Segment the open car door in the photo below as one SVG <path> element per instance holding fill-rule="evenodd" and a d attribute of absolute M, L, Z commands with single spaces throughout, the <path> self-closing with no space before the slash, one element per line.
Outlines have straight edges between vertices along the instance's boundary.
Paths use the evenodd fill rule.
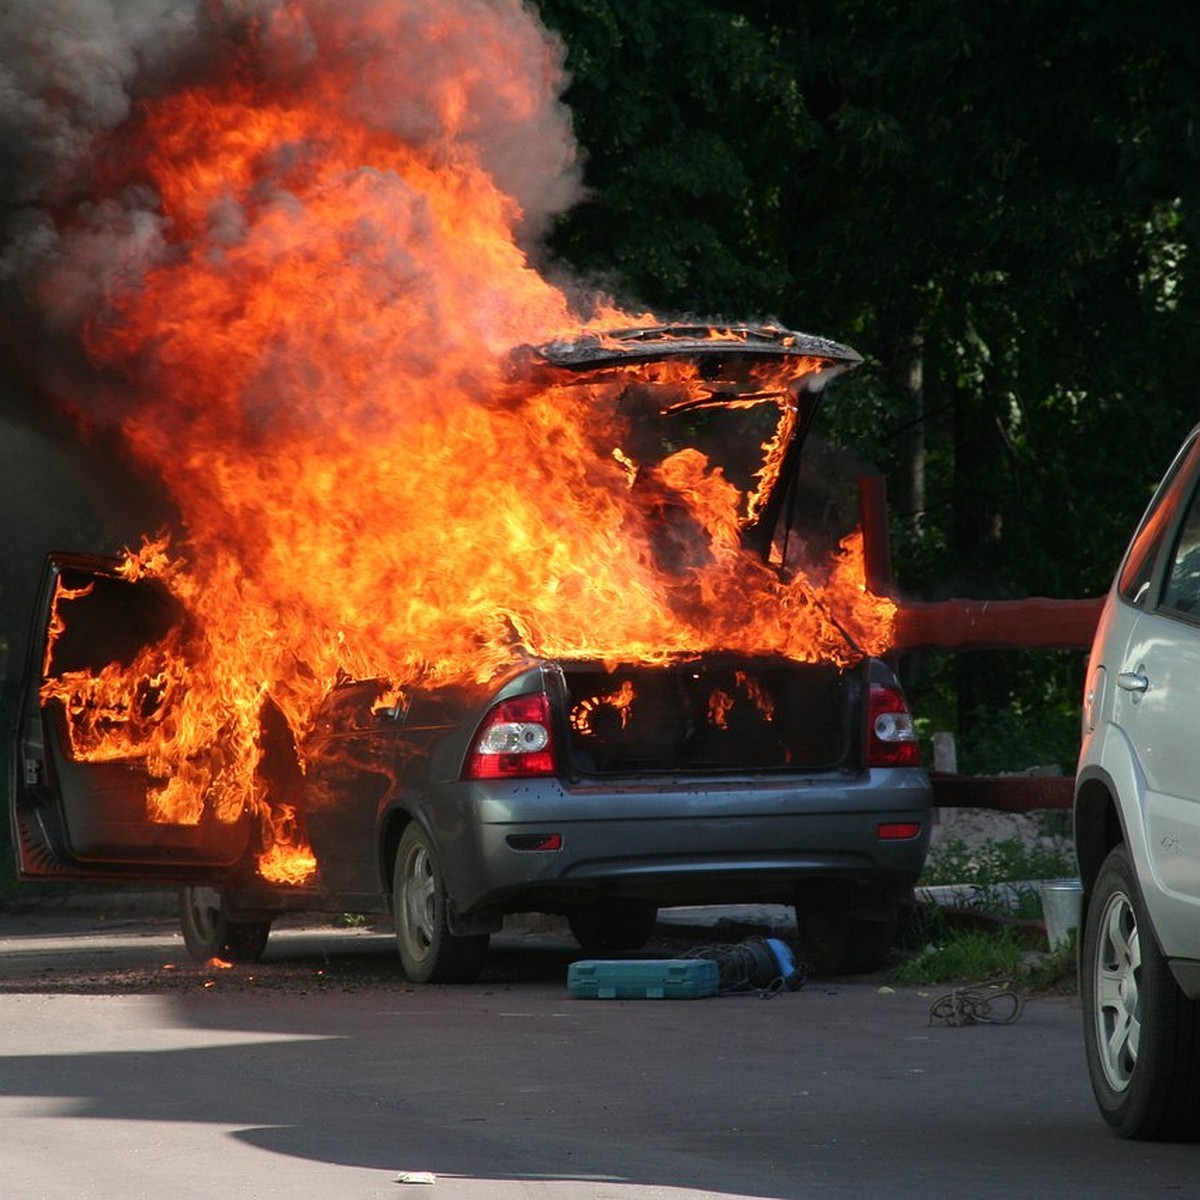
<path fill-rule="evenodd" d="M 10 805 L 19 877 L 28 880 L 113 880 L 215 884 L 248 855 L 253 824 L 244 810 L 220 820 L 207 804 L 191 817 L 167 819 L 152 799 L 164 783 L 149 770 L 147 729 L 168 718 L 171 695 L 152 665 L 169 644 L 180 644 L 186 617 L 176 600 L 155 580 L 125 578 L 115 559 L 55 554 L 48 559 L 39 591 L 11 749 Z M 116 676 L 126 685 L 104 692 L 103 681 Z"/>

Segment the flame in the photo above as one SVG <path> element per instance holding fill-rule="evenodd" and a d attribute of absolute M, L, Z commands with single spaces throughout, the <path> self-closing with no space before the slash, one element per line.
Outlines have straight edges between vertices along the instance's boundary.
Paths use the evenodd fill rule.
<path fill-rule="evenodd" d="M 759 681 L 742 671 L 736 671 L 735 680 L 738 685 L 746 694 L 750 701 L 768 723 L 774 719 L 774 701 L 762 687 Z"/>
<path fill-rule="evenodd" d="M 734 707 L 735 701 L 725 690 L 717 688 L 710 694 L 708 708 L 708 719 L 715 728 L 722 729 L 727 729 L 727 716 L 730 710 Z"/>
<path fill-rule="evenodd" d="M 296 828 L 296 810 L 292 805 L 280 804 L 274 809 L 271 816 L 271 827 L 272 837 L 268 849 L 258 858 L 258 873 L 269 882 L 294 885 L 302 883 L 315 872 L 317 865 L 316 857 Z"/>
<path fill-rule="evenodd" d="M 617 713 L 621 729 L 627 728 L 636 693 L 631 680 L 624 680 L 618 689 L 604 695 L 585 698 L 573 707 L 569 715 L 569 721 L 573 729 L 582 736 L 590 736 L 594 733 L 593 718 L 598 711 L 608 707 Z"/>
<path fill-rule="evenodd" d="M 46 646 L 43 657 L 42 673 L 44 677 L 49 677 L 54 644 L 65 630 L 66 622 L 60 607 L 63 602 L 79 599 L 91 594 L 94 585 L 89 584 L 77 589 L 66 588 L 59 579 L 56 583 L 54 594 L 51 599 Z"/>
<path fill-rule="evenodd" d="M 125 577 L 158 579 L 190 616 L 189 631 L 97 673 L 57 672 L 48 650 L 42 696 L 64 704 L 77 758 L 141 760 L 152 780 L 150 819 L 184 824 L 256 813 L 265 837 L 258 870 L 268 880 L 303 884 L 318 868 L 299 813 L 260 777 L 262 708 L 270 698 L 300 746 L 323 696 L 338 678 L 386 679 L 377 707 L 396 707 L 410 685 L 485 679 L 528 655 L 655 663 L 717 649 L 847 663 L 890 644 L 893 602 L 866 592 L 860 537 L 847 538 L 828 569 L 787 579 L 740 548 L 741 531 L 759 517 L 796 422 L 795 387 L 822 359 L 767 360 L 731 398 L 677 363 L 618 363 L 587 377 L 514 371 L 511 349 L 587 332 L 616 347 L 612 333 L 642 318 L 596 300 L 586 316 L 533 265 L 522 246 L 530 199 L 499 180 L 471 105 L 475 74 L 505 79 L 504 103 L 514 118 L 553 107 L 561 81 L 551 54 L 513 66 L 513 45 L 547 47 L 521 4 L 392 6 L 288 2 L 229 37 L 209 79 L 155 95 L 113 134 L 95 171 L 94 214 L 130 195 L 153 197 L 154 261 L 113 274 L 86 325 L 89 358 L 123 392 L 122 429 L 132 452 L 163 477 L 186 528 L 173 544 L 159 536 L 124 557 Z M 768 412 L 774 422 L 751 480 L 736 484 L 696 448 L 647 457 L 620 405 L 637 388 L 673 389 L 666 413 L 733 405 Z M 434 59 L 465 39 L 472 49 L 417 95 L 405 75 L 424 45 Z M 418 136 L 378 117 L 380 96 L 429 109 Z M 416 51 L 389 21 L 426 21 Z M 54 596 L 52 634 L 69 615 L 74 592 Z M 624 709 L 634 701 L 630 685 L 593 703 Z M 77 275 L 64 268 L 47 293 L 78 286 Z M 715 326 L 704 338 L 739 336 Z"/>

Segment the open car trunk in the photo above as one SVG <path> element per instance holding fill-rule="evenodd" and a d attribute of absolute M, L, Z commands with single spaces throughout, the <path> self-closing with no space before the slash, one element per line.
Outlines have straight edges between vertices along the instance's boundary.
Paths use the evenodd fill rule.
<path fill-rule="evenodd" d="M 858 738 L 867 664 L 846 671 L 830 664 L 797 664 L 770 658 L 733 661 L 703 660 L 660 666 L 625 666 L 611 672 L 596 664 L 565 664 L 564 671 L 568 691 L 570 763 L 573 771 L 584 776 L 618 776 L 622 774 L 761 771 L 768 770 L 825 771 L 854 769 L 860 755 Z"/>

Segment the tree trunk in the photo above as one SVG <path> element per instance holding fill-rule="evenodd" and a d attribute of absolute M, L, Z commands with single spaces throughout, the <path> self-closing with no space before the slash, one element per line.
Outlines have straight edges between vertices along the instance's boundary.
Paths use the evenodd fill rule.
<path fill-rule="evenodd" d="M 905 410 L 909 416 L 898 437 L 897 497 L 899 513 L 909 522 L 913 533 L 919 537 L 924 533 L 926 494 L 926 445 L 924 383 L 924 339 L 922 333 L 914 332 L 898 365 L 898 386 L 906 401 Z"/>

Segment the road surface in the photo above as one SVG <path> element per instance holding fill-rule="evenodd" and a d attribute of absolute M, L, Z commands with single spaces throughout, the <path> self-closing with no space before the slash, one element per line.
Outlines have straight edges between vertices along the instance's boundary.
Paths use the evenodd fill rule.
<path fill-rule="evenodd" d="M 467 987 L 413 987 L 402 979 L 386 932 L 295 925 L 274 932 L 263 964 L 229 969 L 188 963 L 172 922 L 120 916 L 106 920 L 0 912 L 0 1193 L 7 1197 L 173 1197 L 427 1197 L 431 1200 L 706 1200 L 711 1197 L 1038 1197 L 1195 1195 L 1200 1149 L 1126 1143 L 1111 1136 L 1096 1115 L 1085 1078 L 1077 1002 L 1072 997 L 1031 997 L 1012 1025 L 931 1025 L 929 1004 L 946 989 L 890 988 L 884 979 L 818 981 L 768 1000 L 747 996 L 681 1001 L 577 1001 L 564 986 L 574 944 L 558 930 L 499 935 L 483 980 Z"/>

